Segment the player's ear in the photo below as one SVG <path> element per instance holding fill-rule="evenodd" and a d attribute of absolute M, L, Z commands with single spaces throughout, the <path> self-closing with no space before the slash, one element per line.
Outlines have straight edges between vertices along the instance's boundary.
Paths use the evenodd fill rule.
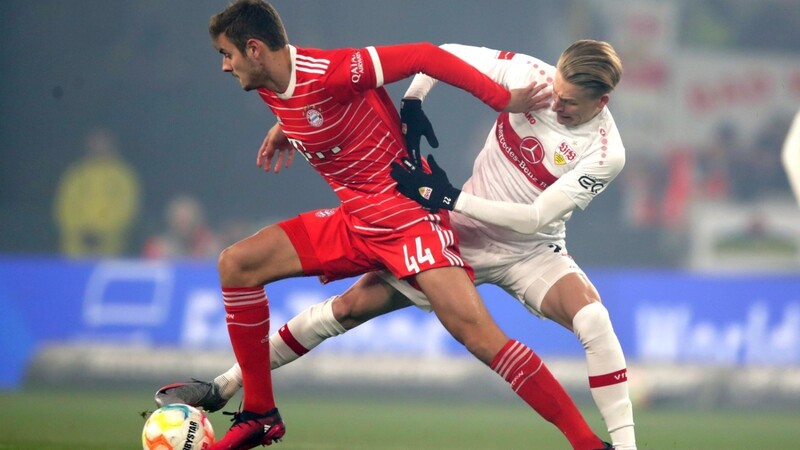
<path fill-rule="evenodd" d="M 607 93 L 605 94 L 603 94 L 599 99 L 599 103 L 598 105 L 600 109 L 607 105 L 610 99 L 610 95 Z"/>
<path fill-rule="evenodd" d="M 247 40 L 245 47 L 245 51 L 246 55 L 253 57 L 258 57 L 261 51 L 263 46 L 262 42 L 256 39 L 251 38 Z"/>

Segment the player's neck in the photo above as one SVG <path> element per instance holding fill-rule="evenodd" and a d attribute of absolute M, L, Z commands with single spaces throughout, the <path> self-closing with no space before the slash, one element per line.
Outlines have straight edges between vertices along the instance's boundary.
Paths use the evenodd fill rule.
<path fill-rule="evenodd" d="M 273 92 L 282 93 L 286 91 L 290 84 L 293 69 L 289 46 L 276 51 L 271 51 L 265 54 L 263 62 L 264 66 L 268 69 L 268 76 L 263 87 Z"/>

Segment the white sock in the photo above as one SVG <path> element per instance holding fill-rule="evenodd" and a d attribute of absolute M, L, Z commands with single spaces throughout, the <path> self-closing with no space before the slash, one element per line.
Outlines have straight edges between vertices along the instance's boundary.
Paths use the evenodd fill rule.
<path fill-rule="evenodd" d="M 607 310 L 600 302 L 594 302 L 580 309 L 573 319 L 573 330 L 585 349 L 587 366 L 592 396 L 606 424 L 615 448 L 621 450 L 636 450 L 632 405 L 628 394 L 627 371 L 623 351 L 614 330 Z"/>
<path fill-rule="evenodd" d="M 240 367 L 238 363 L 235 363 L 229 370 L 218 376 L 213 381 L 217 386 L 222 397 L 229 400 L 242 386 L 242 375 Z"/>
<path fill-rule="evenodd" d="M 333 296 L 321 303 L 311 306 L 290 320 L 270 337 L 270 362 L 273 370 L 295 360 L 323 342 L 328 338 L 342 334 L 346 331 L 333 315 L 332 303 L 339 296 Z"/>
<path fill-rule="evenodd" d="M 273 370 L 297 359 L 321 343 L 328 338 L 342 334 L 346 331 L 333 315 L 332 301 L 339 296 L 333 296 L 321 303 L 313 305 L 300 313 L 280 328 L 278 332 L 270 335 L 270 363 Z M 242 382 L 241 369 L 237 363 L 224 373 L 215 378 L 214 382 L 218 387 L 223 398 L 229 399 L 241 388 Z"/>

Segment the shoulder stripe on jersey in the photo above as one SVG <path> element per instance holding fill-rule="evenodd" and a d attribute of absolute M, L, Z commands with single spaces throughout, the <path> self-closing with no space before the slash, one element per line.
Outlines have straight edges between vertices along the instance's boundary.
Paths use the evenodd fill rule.
<path fill-rule="evenodd" d="M 320 74 L 324 74 L 329 65 L 330 61 L 326 59 L 319 59 L 301 55 L 296 55 L 296 67 L 297 71 L 302 72 Z"/>
<path fill-rule="evenodd" d="M 306 68 L 298 64 L 296 68 L 297 72 L 313 73 L 318 74 L 324 74 L 326 70 L 318 69 Z"/>
<path fill-rule="evenodd" d="M 329 64 L 313 63 L 300 61 L 296 61 L 298 67 L 303 66 L 301 67 L 316 68 L 324 70 L 327 69 L 328 65 Z"/>
<path fill-rule="evenodd" d="M 330 62 L 330 60 L 326 59 L 313 58 L 305 55 L 301 55 L 300 54 L 296 55 L 296 57 L 297 61 L 298 60 L 306 61 L 310 63 L 318 63 L 328 65 Z"/>
<path fill-rule="evenodd" d="M 373 65 L 375 71 L 376 83 L 376 87 L 381 87 L 384 83 L 384 77 L 381 64 L 380 59 L 374 46 L 370 46 L 366 48 L 370 55 Z"/>
<path fill-rule="evenodd" d="M 505 51 L 499 51 L 499 53 L 497 57 L 497 59 L 504 60 L 508 60 L 512 59 L 515 55 L 516 54 L 515 52 Z"/>

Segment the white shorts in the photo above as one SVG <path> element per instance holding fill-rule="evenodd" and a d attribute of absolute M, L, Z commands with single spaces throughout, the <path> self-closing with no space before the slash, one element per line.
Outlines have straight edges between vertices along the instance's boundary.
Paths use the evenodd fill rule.
<path fill-rule="evenodd" d="M 478 231 L 467 228 L 458 228 L 459 244 L 462 256 L 475 270 L 475 285 L 493 284 L 503 289 L 519 301 L 529 310 L 541 318 L 541 304 L 544 297 L 551 287 L 560 279 L 570 273 L 583 273 L 582 269 L 568 254 L 563 240 L 550 242 L 538 241 L 512 249 L 507 245 L 497 243 Z M 384 271 L 379 273 L 384 280 L 408 298 L 417 306 L 426 311 L 431 311 L 430 303 L 423 293 L 404 281 L 398 279 Z"/>

